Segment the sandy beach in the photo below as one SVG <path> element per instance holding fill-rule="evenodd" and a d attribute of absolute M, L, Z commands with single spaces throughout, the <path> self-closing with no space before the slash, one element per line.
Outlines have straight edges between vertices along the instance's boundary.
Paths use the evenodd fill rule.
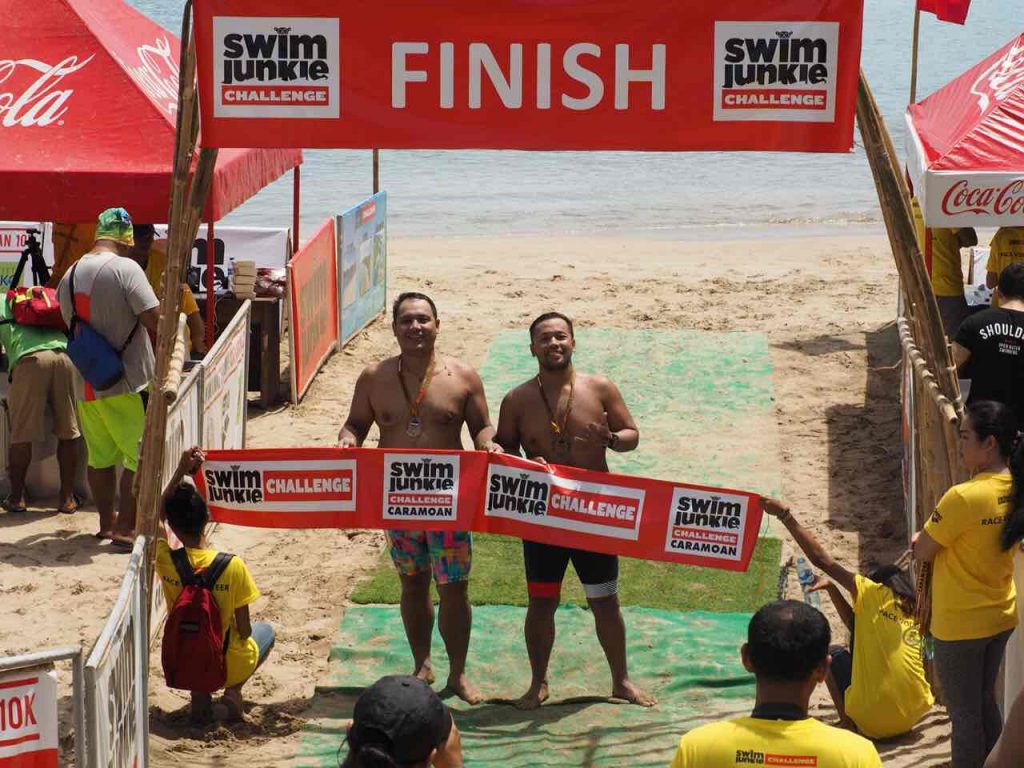
<path fill-rule="evenodd" d="M 905 546 L 900 465 L 898 345 L 895 332 L 896 274 L 886 240 L 879 230 L 839 230 L 827 236 L 703 242 L 610 238 L 462 238 L 393 240 L 390 248 L 389 295 L 416 288 L 436 298 L 441 320 L 440 350 L 479 366 L 495 333 L 525 326 L 541 311 L 558 308 L 588 327 L 756 330 L 766 333 L 771 348 L 780 451 L 764 460 L 780 463 L 785 497 L 817 536 L 849 566 L 863 569 L 895 559 Z M 353 585 L 374 566 L 384 541 L 380 533 L 328 531 L 292 532 L 220 527 L 216 544 L 245 558 L 264 596 L 253 607 L 253 617 L 276 625 L 279 639 L 271 660 L 244 689 L 252 706 L 249 724 L 198 731 L 185 725 L 185 696 L 164 687 L 156 654 L 150 699 L 153 765 L 261 766 L 286 764 L 295 753 L 313 689 L 326 667 L 328 650 Z M 72 641 L 91 644 L 113 602 L 126 558 L 94 540 L 95 514 L 85 510 L 71 518 L 36 511 L 22 517 L 0 514 L 0 655 Z M 249 447 L 331 444 L 345 415 L 355 379 L 364 364 L 394 352 L 389 322 L 377 321 L 326 364 L 301 405 L 264 413 L 250 411 Z M 938 708 L 908 737 L 879 746 L 885 766 L 940 766 L 948 759 L 948 720 Z M 822 688 L 814 714 L 835 720 Z M 492 404 L 504 393 L 490 392 Z"/>

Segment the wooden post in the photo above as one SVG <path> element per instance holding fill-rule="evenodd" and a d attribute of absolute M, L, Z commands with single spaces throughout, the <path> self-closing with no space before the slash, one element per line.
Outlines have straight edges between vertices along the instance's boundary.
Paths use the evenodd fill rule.
<path fill-rule="evenodd" d="M 379 149 L 372 149 L 372 188 L 373 194 L 380 192 L 379 175 Z"/>
<path fill-rule="evenodd" d="M 912 56 L 909 102 L 911 104 L 916 103 L 919 44 L 919 36 L 921 12 L 919 8 L 915 8 L 915 13 L 913 29 Z"/>
<path fill-rule="evenodd" d="M 300 175 L 300 167 L 298 164 L 293 171 L 293 212 L 292 253 L 299 251 L 300 235 L 299 229 L 300 225 L 300 192 L 301 188 Z"/>

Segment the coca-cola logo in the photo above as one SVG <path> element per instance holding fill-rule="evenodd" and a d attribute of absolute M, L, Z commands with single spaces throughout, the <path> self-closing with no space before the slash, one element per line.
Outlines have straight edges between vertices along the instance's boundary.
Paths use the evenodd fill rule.
<path fill-rule="evenodd" d="M 977 97 L 980 111 L 987 111 L 993 98 L 998 102 L 1005 100 L 1016 89 L 1024 83 L 1024 45 L 1015 41 L 1004 56 L 985 69 L 972 84 L 970 92 Z"/>
<path fill-rule="evenodd" d="M 45 126 L 63 123 L 62 118 L 68 110 L 67 103 L 74 92 L 72 88 L 63 87 L 64 79 L 84 68 L 95 57 L 91 56 L 81 60 L 76 56 L 68 56 L 57 64 L 51 65 L 34 59 L 0 60 L 0 128 Z M 32 77 L 35 81 L 26 81 Z"/>
<path fill-rule="evenodd" d="M 972 187 L 967 179 L 962 179 L 954 183 L 946 192 L 942 201 L 942 212 L 947 215 L 969 214 L 982 215 L 1018 215 L 1024 213 L 1024 178 L 1018 178 L 1002 186 L 982 187 Z"/>
<path fill-rule="evenodd" d="M 145 94 L 170 116 L 176 113 L 179 84 L 179 66 L 170 43 L 166 37 L 155 39 L 154 44 L 142 44 L 136 48 L 139 65 L 132 65 L 115 56 L 121 65 Z"/>

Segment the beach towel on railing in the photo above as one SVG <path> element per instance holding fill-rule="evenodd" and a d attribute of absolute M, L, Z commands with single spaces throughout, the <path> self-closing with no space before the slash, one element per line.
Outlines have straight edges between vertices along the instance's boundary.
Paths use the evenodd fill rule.
<path fill-rule="evenodd" d="M 213 520 L 236 525 L 275 528 L 341 528 L 465 530 L 503 534 L 546 543 L 644 559 L 668 561 L 745 572 L 752 554 L 762 517 L 759 495 L 747 492 L 536 463 L 516 457 L 472 451 L 436 451 L 324 448 L 211 450 L 196 479 L 199 490 L 208 503 Z"/>

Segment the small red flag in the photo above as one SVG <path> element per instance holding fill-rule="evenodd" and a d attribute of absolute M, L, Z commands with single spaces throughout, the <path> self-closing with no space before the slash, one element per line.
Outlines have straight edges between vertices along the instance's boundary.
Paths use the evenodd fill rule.
<path fill-rule="evenodd" d="M 963 25 L 967 17 L 971 0 L 917 0 L 917 10 L 932 13 L 941 21 L 951 22 Z"/>

